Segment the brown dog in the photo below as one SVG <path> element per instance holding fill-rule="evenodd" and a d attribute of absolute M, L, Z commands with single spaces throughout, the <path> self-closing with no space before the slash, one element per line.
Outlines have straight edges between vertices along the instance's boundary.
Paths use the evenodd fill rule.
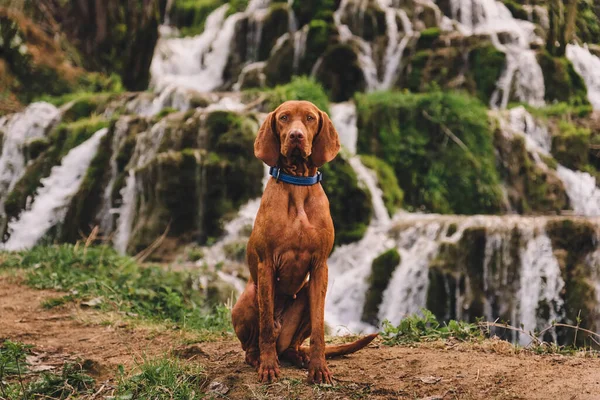
<path fill-rule="evenodd" d="M 280 168 L 280 174 L 268 181 L 247 247 L 247 257 L 251 278 L 232 311 L 234 329 L 246 353 L 245 361 L 256 368 L 261 382 L 273 381 L 280 376 L 278 356 L 300 366 L 308 366 L 308 381 L 318 383 L 332 383 L 332 377 L 324 358 L 354 352 L 368 345 L 377 334 L 371 335 L 349 344 L 326 347 L 324 341 L 324 308 L 328 279 L 327 260 L 334 244 L 334 228 L 329 209 L 329 202 L 320 183 L 303 185 L 283 182 L 292 179 L 305 180 L 317 176 L 317 168 L 334 159 L 340 148 L 338 134 L 328 116 L 311 103 L 304 101 L 287 101 L 269 115 L 259 130 L 254 147 L 255 155 L 269 166 Z M 300 346 L 310 336 L 310 349 Z"/>

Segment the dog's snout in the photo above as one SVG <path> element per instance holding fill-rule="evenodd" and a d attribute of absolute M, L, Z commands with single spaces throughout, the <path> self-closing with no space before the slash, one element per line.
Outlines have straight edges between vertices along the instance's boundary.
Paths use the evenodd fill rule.
<path fill-rule="evenodd" d="M 304 138 L 304 133 L 300 130 L 297 129 L 290 131 L 289 136 L 291 141 L 302 141 Z"/>

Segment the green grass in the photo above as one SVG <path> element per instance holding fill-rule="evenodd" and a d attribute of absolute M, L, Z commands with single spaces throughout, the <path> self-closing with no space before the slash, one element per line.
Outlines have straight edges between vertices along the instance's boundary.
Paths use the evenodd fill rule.
<path fill-rule="evenodd" d="M 205 371 L 200 365 L 189 363 L 166 357 L 150 359 L 144 359 L 131 373 L 126 376 L 122 367 L 120 369 L 120 375 L 115 399 L 183 399 L 189 400 L 205 398 L 202 389 L 207 379 Z"/>
<path fill-rule="evenodd" d="M 381 336 L 385 344 L 390 346 L 453 338 L 462 341 L 479 341 L 485 338 L 484 332 L 479 325 L 461 321 L 450 320 L 447 324 L 441 325 L 430 311 L 423 309 L 422 316 L 416 315 L 409 316 L 401 320 L 399 325 L 395 326 L 388 321 L 384 321 Z"/>
<path fill-rule="evenodd" d="M 69 301 L 80 301 L 93 300 L 96 308 L 107 311 L 119 311 L 155 322 L 168 323 L 192 330 L 215 332 L 232 332 L 229 310 L 223 305 L 208 304 L 201 291 L 194 289 L 193 283 L 197 277 L 194 273 L 169 271 L 158 266 L 141 266 L 131 258 L 118 255 L 114 250 L 106 247 L 97 247 L 83 248 L 68 244 L 57 246 L 40 246 L 24 252 L 16 253 L 0 253 L 1 269 L 26 268 L 25 281 L 29 286 L 40 289 L 51 289 L 68 292 L 67 296 L 46 300 L 44 307 L 58 306 Z"/>
<path fill-rule="evenodd" d="M 28 372 L 28 365 L 26 358 L 33 346 L 7 340 L 0 345 L 0 398 L 8 400 L 33 399 L 68 399 L 91 393 L 95 383 L 94 379 L 84 372 L 80 365 L 66 362 L 58 374 L 48 372 L 44 372 L 32 379 Z"/>

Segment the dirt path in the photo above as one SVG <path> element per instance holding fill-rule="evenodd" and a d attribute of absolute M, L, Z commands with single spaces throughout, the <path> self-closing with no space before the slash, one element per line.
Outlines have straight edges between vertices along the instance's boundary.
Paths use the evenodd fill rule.
<path fill-rule="evenodd" d="M 335 387 L 316 387 L 303 384 L 307 372 L 286 366 L 282 370 L 283 379 L 272 385 L 260 385 L 256 383 L 256 372 L 244 364 L 241 349 L 232 337 L 214 342 L 187 345 L 190 361 L 204 365 L 208 375 L 208 382 L 217 381 L 228 387 L 227 393 L 219 398 L 242 399 L 254 398 L 259 399 L 346 399 L 361 398 L 374 399 L 419 398 L 442 399 L 600 399 L 600 359 L 558 356 L 538 356 L 527 354 L 516 354 L 512 346 L 502 341 L 487 341 L 481 344 L 471 344 L 439 342 L 411 347 L 388 347 L 377 343 L 354 355 L 330 361 L 329 365 L 336 379 Z M 172 349 L 181 347 L 185 337 L 178 331 L 146 327 L 117 318 L 113 315 L 84 310 L 72 305 L 46 311 L 40 305 L 43 300 L 58 295 L 50 291 L 37 291 L 16 283 L 14 278 L 0 277 L 0 337 L 35 345 L 35 362 L 45 365 L 62 365 L 63 360 L 90 360 L 98 382 L 111 382 L 119 363 L 131 368 L 136 357 L 168 354 Z"/>

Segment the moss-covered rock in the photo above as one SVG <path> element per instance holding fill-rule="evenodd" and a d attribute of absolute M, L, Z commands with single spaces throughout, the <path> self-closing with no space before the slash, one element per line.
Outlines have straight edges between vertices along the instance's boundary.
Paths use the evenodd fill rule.
<path fill-rule="evenodd" d="M 330 99 L 335 102 L 345 101 L 351 98 L 357 92 L 361 92 L 365 90 L 366 84 L 363 72 L 359 64 L 357 55 L 354 49 L 345 43 L 329 46 L 323 55 L 321 63 L 315 74 L 316 79 L 322 84 Z"/>
<path fill-rule="evenodd" d="M 368 226 L 372 216 L 371 197 L 369 191 L 359 186 L 356 174 L 349 163 L 339 154 L 332 162 L 324 165 L 321 169 L 323 176 L 323 180 L 322 185 L 329 199 L 331 213 L 335 229 L 335 244 L 340 245 L 356 241 L 362 238 Z"/>
<path fill-rule="evenodd" d="M 289 19 L 289 14 L 288 5 L 283 3 L 275 3 L 270 6 L 268 13 L 262 23 L 261 39 L 258 50 L 258 61 L 266 60 L 269 56 L 273 47 L 280 36 L 286 33 L 289 29 L 288 25 Z"/>
<path fill-rule="evenodd" d="M 203 33 L 206 20 L 211 13 L 227 2 L 220 0 L 177 0 L 172 2 L 172 4 L 169 15 L 171 24 L 179 28 L 183 36 L 191 36 Z"/>
<path fill-rule="evenodd" d="M 303 59 L 300 62 L 300 66 L 299 73 L 304 74 L 311 74 L 314 67 L 329 45 L 333 44 L 337 34 L 337 29 L 333 23 L 323 20 L 312 20 L 308 25 L 308 29 L 306 41 L 306 48 Z"/>
<path fill-rule="evenodd" d="M 525 20 L 529 20 L 529 15 L 527 11 L 522 7 L 524 6 L 520 4 L 514 0 L 502 0 L 502 1 L 511 12 L 514 18 Z"/>
<path fill-rule="evenodd" d="M 332 21 L 333 13 L 336 9 L 336 0 L 307 0 L 299 1 L 293 1 L 292 8 L 300 26 L 304 25 L 312 20 L 319 19 L 328 21 Z"/>
<path fill-rule="evenodd" d="M 500 211 L 502 195 L 496 170 L 492 136 L 485 106 L 478 101 L 463 94 L 435 92 L 427 94 L 408 94 L 397 92 L 379 92 L 365 95 L 361 94 L 355 97 L 357 105 L 359 135 L 357 144 L 359 153 L 374 155 L 384 160 L 393 167 L 400 186 L 405 192 L 405 204 L 416 209 L 423 208 L 432 212 L 469 214 L 480 213 L 496 213 Z"/>
<path fill-rule="evenodd" d="M 588 105 L 587 92 L 587 88 L 581 76 L 575 70 L 571 62 L 565 58 L 553 57 L 546 51 L 541 51 L 538 55 L 538 61 L 542 69 L 544 75 L 545 87 L 545 100 L 549 102 L 559 101 L 560 102 L 566 102 L 575 105 Z"/>
<path fill-rule="evenodd" d="M 436 27 L 432 27 L 424 30 L 421 32 L 418 40 L 417 47 L 421 49 L 427 49 L 433 47 L 434 43 L 437 41 L 440 36 L 441 32 L 440 28 Z"/>
<path fill-rule="evenodd" d="M 378 310 L 383 298 L 383 292 L 387 287 L 394 271 L 400 263 L 401 259 L 400 255 L 396 249 L 391 249 L 383 253 L 373 260 L 372 264 L 371 273 L 368 279 L 368 288 L 365 295 L 365 301 L 361 320 L 375 326 L 379 325 Z"/>
<path fill-rule="evenodd" d="M 145 248 L 166 232 L 167 243 L 171 246 L 193 241 L 203 244 L 221 235 L 224 219 L 230 217 L 245 202 L 260 195 L 262 187 L 263 168 L 261 162 L 254 157 L 252 150 L 257 123 L 253 118 L 227 111 L 216 111 L 208 114 L 198 113 L 186 119 L 175 113 L 160 124 L 165 124 L 164 138 L 157 156 L 145 165 L 136 170 L 137 194 L 136 216 L 128 248 L 128 252 L 135 253 Z"/>
<path fill-rule="evenodd" d="M 274 48 L 265 66 L 264 70 L 267 82 L 267 85 L 272 86 L 283 84 L 290 81 L 293 75 L 294 45 L 293 41 L 289 35 L 286 37 L 277 48 Z"/>
<path fill-rule="evenodd" d="M 429 284 L 426 306 L 441 320 L 455 319 L 462 319 L 473 321 L 484 315 L 484 306 L 486 297 L 484 279 L 484 268 L 487 233 L 484 227 L 471 227 L 464 230 L 461 238 L 457 243 L 451 242 L 443 243 L 436 259 L 432 261 L 429 271 L 430 285 Z M 462 298 L 462 315 L 457 315 L 457 291 Z"/>
<path fill-rule="evenodd" d="M 494 145 L 498 153 L 498 170 L 507 190 L 507 196 L 511 209 L 521 214 L 552 213 L 559 213 L 569 207 L 569 200 L 562 182 L 553 170 L 545 170 L 540 167 L 527 152 L 524 137 L 506 137 L 500 129 L 496 129 L 494 135 Z"/>
<path fill-rule="evenodd" d="M 470 75 L 474 81 L 478 97 L 487 104 L 496 88 L 496 85 L 506 65 L 506 55 L 497 49 L 493 45 L 489 44 L 474 48 L 469 55 L 469 59 Z"/>
<path fill-rule="evenodd" d="M 597 272 L 591 270 L 592 266 L 586 261 L 587 255 L 595 249 L 597 241 L 595 227 L 588 221 L 582 220 L 563 219 L 548 222 L 546 229 L 561 268 L 562 277 L 565 283 L 565 289 L 562 295 L 564 302 L 565 315 L 567 322 L 593 331 L 597 329 L 596 323 L 598 319 L 598 308 L 596 292 L 596 286 L 594 280 Z M 575 331 L 570 330 L 558 330 L 559 340 L 566 343 L 573 343 Z M 577 335 L 577 345 L 583 344 L 587 335 L 580 331 Z"/>
<path fill-rule="evenodd" d="M 404 195 L 403 190 L 399 188 L 398 182 L 392 167 L 384 161 L 372 156 L 364 155 L 360 157 L 364 165 L 373 170 L 376 174 L 378 182 L 378 187 L 383 191 L 383 201 L 391 217 L 402 205 Z"/>
<path fill-rule="evenodd" d="M 591 133 L 589 129 L 577 127 L 572 123 L 564 121 L 560 121 L 558 125 L 558 133 L 553 136 L 552 141 L 552 153 L 558 162 L 571 169 L 576 169 L 581 170 L 588 164 L 589 160 L 590 141 Z"/>
<path fill-rule="evenodd" d="M 355 35 L 372 42 L 386 34 L 387 25 L 385 12 L 380 7 L 378 3 L 374 1 L 349 1 L 341 14 L 341 23 L 348 26 L 351 32 Z"/>
<path fill-rule="evenodd" d="M 278 86 L 267 93 L 268 98 L 267 105 L 268 112 L 273 110 L 282 103 L 289 100 L 303 100 L 310 101 L 323 111 L 328 112 L 329 110 L 329 100 L 322 86 L 313 79 L 305 77 L 296 77 L 289 84 Z"/>

